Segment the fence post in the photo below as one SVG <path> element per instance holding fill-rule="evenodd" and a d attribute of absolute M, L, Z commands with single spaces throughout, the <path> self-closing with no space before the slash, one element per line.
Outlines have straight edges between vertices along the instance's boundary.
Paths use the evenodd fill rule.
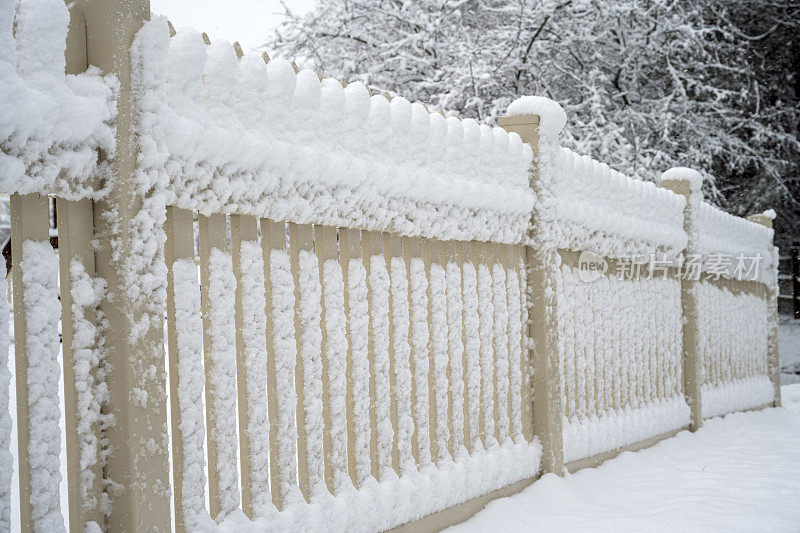
<path fill-rule="evenodd" d="M 525 247 L 524 257 L 527 271 L 528 341 L 528 359 L 533 361 L 533 433 L 540 438 L 542 446 L 542 470 L 562 475 L 564 469 L 562 423 L 562 396 L 559 363 L 556 310 L 555 275 L 560 263 L 558 250 L 550 248 L 532 247 L 529 242 Z M 531 169 L 531 185 L 535 192 L 542 189 L 539 167 L 539 116 L 529 114 L 499 118 L 499 125 L 508 131 L 519 134 L 523 142 L 529 144 L 533 152 L 534 163 Z M 539 221 L 532 214 L 530 227 L 532 234 Z M 523 374 L 524 380 L 532 373 Z"/>
<path fill-rule="evenodd" d="M 690 279 L 682 272 L 681 279 L 681 295 L 683 320 L 682 337 L 683 347 L 682 366 L 683 388 L 684 395 L 691 410 L 691 431 L 695 431 L 703 425 L 701 392 L 702 388 L 701 364 L 699 349 L 697 306 L 697 285 L 700 279 Z M 693 241 L 692 237 L 695 233 L 695 224 L 696 208 L 702 200 L 702 194 L 700 188 L 700 181 L 678 176 L 662 178 L 662 187 L 682 196 L 687 200 L 684 210 L 684 228 L 688 238 L 684 256 L 691 256 L 697 253 L 696 249 L 697 243 Z"/>
<path fill-rule="evenodd" d="M 773 406 L 781 406 L 780 364 L 778 341 L 778 300 L 779 290 L 777 272 L 779 257 L 776 249 L 770 243 L 773 250 L 773 256 L 775 277 L 766 288 L 768 331 L 767 362 L 767 371 L 774 387 L 774 395 Z M 773 217 L 762 213 L 746 217 L 750 221 L 762 225 L 773 230 Z"/>
<path fill-rule="evenodd" d="M 131 67 L 131 46 L 136 33 L 150 15 L 149 0 L 77 0 L 76 5 L 85 19 L 88 63 L 116 76 L 119 82 L 116 146 L 108 195 L 95 205 L 94 220 L 100 246 L 96 254 L 96 272 L 108 282 L 108 298 L 100 305 L 109 325 L 106 337 L 110 370 L 108 378 L 111 411 L 116 422 L 108 431 L 110 450 L 106 475 L 116 488 L 107 524 L 110 531 L 165 531 L 170 529 L 170 496 L 163 337 L 163 299 L 167 274 L 159 267 L 162 241 L 159 235 L 162 219 L 142 213 L 143 199 L 136 182 L 137 149 L 133 137 L 134 120 Z"/>

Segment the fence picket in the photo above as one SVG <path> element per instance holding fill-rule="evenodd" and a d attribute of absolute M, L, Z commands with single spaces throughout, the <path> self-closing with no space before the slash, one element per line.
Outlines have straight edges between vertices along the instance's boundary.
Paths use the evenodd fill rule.
<path fill-rule="evenodd" d="M 75 331 L 74 311 L 83 313 L 78 319 L 86 322 L 88 327 L 96 327 L 96 313 L 93 304 L 85 308 L 73 300 L 73 264 L 91 279 L 95 276 L 94 253 L 91 242 L 93 237 L 93 211 L 91 199 L 71 201 L 58 198 L 57 203 L 57 223 L 59 238 L 59 263 L 62 312 L 62 349 L 63 357 L 65 414 L 67 455 L 67 477 L 69 500 L 70 530 L 74 532 L 83 532 L 85 522 L 104 523 L 101 505 L 103 492 L 100 447 L 99 421 L 85 418 L 89 411 L 99 399 L 92 397 L 96 391 L 97 368 L 92 368 L 90 375 L 82 376 L 80 382 L 81 391 L 76 389 L 76 364 L 84 367 L 88 364 L 90 369 L 97 348 L 97 334 L 93 331 Z M 75 335 L 80 339 L 82 354 L 75 354 Z M 92 398 L 89 404 L 79 410 L 78 405 L 88 396 Z M 86 451 L 88 457 L 82 457 L 83 446 L 90 447 Z M 92 333 L 94 338 L 85 338 Z"/>
<path fill-rule="evenodd" d="M 345 299 L 345 309 L 347 320 L 348 352 L 347 367 L 347 400 L 348 460 L 350 476 L 356 488 L 362 487 L 371 473 L 370 442 L 370 412 L 368 341 L 369 316 L 367 300 L 366 273 L 362 259 L 361 234 L 356 230 L 339 228 L 339 238 L 340 262 L 342 267 L 346 294 Z"/>
<path fill-rule="evenodd" d="M 325 226 L 314 226 L 315 246 L 321 266 L 320 270 L 323 300 L 322 315 L 322 376 L 323 398 L 325 477 L 329 491 L 335 495 L 343 494 L 349 483 L 347 460 L 347 403 L 346 399 L 347 383 L 347 346 L 344 280 L 339 258 L 336 228 Z"/>
<path fill-rule="evenodd" d="M 300 501 L 302 497 L 297 484 L 297 469 L 296 442 L 297 428 L 295 419 L 297 405 L 295 384 L 296 344 L 294 337 L 294 292 L 289 255 L 286 251 L 286 228 L 284 223 L 261 218 L 261 240 L 264 262 L 265 291 L 267 295 L 267 320 L 266 333 L 267 355 L 267 372 L 270 456 L 270 485 L 274 505 L 280 511 Z"/>
<path fill-rule="evenodd" d="M 165 261 L 168 267 L 167 290 L 167 313 L 172 452 L 173 491 L 176 531 L 180 533 L 194 527 L 205 510 L 205 479 L 203 453 L 204 425 L 202 406 L 203 386 L 202 339 L 194 338 L 196 333 L 202 331 L 202 321 L 199 308 L 193 308 L 200 302 L 200 287 L 197 281 L 197 269 L 194 257 L 194 239 L 193 216 L 192 211 L 171 207 L 167 211 L 165 226 Z"/>
<path fill-rule="evenodd" d="M 449 431 L 447 416 L 448 408 L 447 360 L 448 344 L 446 285 L 446 277 L 440 254 L 440 243 L 434 239 L 425 239 L 423 247 L 423 256 L 429 277 L 428 292 L 428 319 L 430 331 L 429 377 L 430 411 L 430 433 L 432 458 L 438 463 L 448 457 Z"/>
<path fill-rule="evenodd" d="M 421 469 L 430 464 L 432 458 L 431 453 L 429 411 L 428 352 L 429 333 L 428 314 L 428 282 L 425 265 L 422 255 L 422 239 L 403 237 L 403 254 L 408 260 L 408 269 L 410 308 L 410 321 L 411 369 L 413 380 L 412 393 L 411 391 L 415 427 L 414 431 L 413 450 L 417 466 Z"/>
<path fill-rule="evenodd" d="M 450 453 L 454 458 L 460 454 L 465 442 L 464 433 L 465 409 L 463 372 L 464 374 L 463 309 L 461 242 L 450 241 L 443 244 L 443 261 L 446 271 L 446 289 L 448 336 L 448 377 L 449 389 L 448 418 L 450 426 Z"/>
<path fill-rule="evenodd" d="M 207 450 L 209 469 L 209 493 L 211 518 L 225 517 L 240 505 L 237 451 L 238 447 L 236 423 L 236 363 L 235 340 L 235 301 L 236 281 L 233 275 L 232 259 L 228 251 L 227 219 L 223 213 L 199 217 L 199 244 L 202 290 L 203 328 L 206 379 Z"/>
<path fill-rule="evenodd" d="M 479 323 L 476 257 L 473 253 L 473 244 L 465 241 L 461 246 L 461 254 L 463 258 L 462 277 L 463 311 L 463 333 L 464 353 L 463 357 L 464 387 L 464 424 L 465 442 L 468 450 L 471 454 L 480 443 L 481 424 L 480 409 L 481 404 L 480 339 L 476 334 L 479 330 Z"/>
<path fill-rule="evenodd" d="M 494 353 L 495 374 L 494 391 L 494 414 L 496 437 L 499 443 L 503 443 L 509 436 L 509 430 L 510 422 L 508 409 L 509 399 L 509 356 L 508 333 L 508 309 L 505 265 L 507 261 L 507 248 L 500 244 L 491 244 L 490 249 L 490 263 L 492 271 L 492 285 Z"/>
<path fill-rule="evenodd" d="M 269 454 L 267 437 L 269 430 L 267 399 L 266 306 L 264 287 L 263 254 L 258 242 L 258 224 L 255 216 L 233 215 L 230 219 L 231 245 L 234 275 L 237 281 L 235 308 L 240 459 L 242 480 L 242 508 L 245 514 L 252 519 L 262 516 L 273 505 L 269 487 Z"/>
<path fill-rule="evenodd" d="M 295 379 L 297 395 L 298 463 L 298 476 L 300 489 L 307 501 L 313 501 L 321 496 L 325 490 L 323 449 L 322 390 L 322 369 L 321 292 L 319 262 L 314 250 L 313 226 L 306 224 L 289 224 L 291 268 L 294 276 L 295 298 L 294 322 L 298 356 Z"/>
<path fill-rule="evenodd" d="M 479 321 L 481 384 L 481 415 L 480 431 L 485 449 L 493 447 L 496 443 L 495 435 L 494 408 L 494 374 L 493 319 L 494 311 L 492 301 L 492 283 L 489 256 L 486 243 L 473 242 L 473 256 L 476 260 L 477 266 L 478 307 Z"/>
<path fill-rule="evenodd" d="M 391 453 L 394 434 L 391 416 L 390 399 L 391 395 L 390 384 L 389 292 L 389 279 L 382 247 L 382 238 L 380 232 L 362 231 L 362 258 L 367 277 L 367 294 L 369 313 L 369 348 L 370 398 L 371 454 L 372 473 L 376 479 L 382 480 L 392 465 Z"/>
<path fill-rule="evenodd" d="M 44 461 L 44 455 L 58 461 L 60 445 L 59 413 L 43 410 L 50 406 L 59 406 L 57 372 L 58 338 L 57 325 L 44 320 L 40 326 L 51 326 L 46 330 L 34 331 L 26 319 L 30 313 L 47 313 L 59 308 L 55 276 L 49 280 L 49 267 L 38 263 L 49 258 L 29 257 L 34 263 L 28 264 L 27 250 L 38 252 L 33 247 L 41 248 L 41 252 L 50 247 L 48 197 L 34 193 L 25 195 L 12 195 L 10 200 L 14 318 L 17 429 L 21 531 L 26 532 L 64 529 L 57 479 L 59 475 L 58 468 L 52 470 L 53 461 Z M 29 280 L 48 292 L 26 298 L 26 291 Z M 32 369 L 35 373 L 38 391 L 31 391 L 29 376 Z M 34 352 L 30 350 L 31 335 L 41 336 L 37 343 L 40 347 Z M 27 278 L 33 275 L 48 276 L 48 279 Z M 33 432 L 33 424 L 40 424 Z M 57 262 L 54 253 L 51 261 Z"/>

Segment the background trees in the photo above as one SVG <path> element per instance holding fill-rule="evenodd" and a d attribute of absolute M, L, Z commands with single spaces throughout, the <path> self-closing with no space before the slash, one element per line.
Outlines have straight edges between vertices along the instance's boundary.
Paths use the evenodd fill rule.
<path fill-rule="evenodd" d="M 800 72 L 800 4 L 791 0 L 705 0 L 698 2 L 656 0 L 327 0 L 306 16 L 290 15 L 266 45 L 284 56 L 298 58 L 330 75 L 362 80 L 373 87 L 491 122 L 520 94 L 544 94 L 562 103 L 569 116 L 563 143 L 632 175 L 655 181 L 662 170 L 676 165 L 691 166 L 707 173 L 706 195 L 723 208 L 741 216 L 774 206 L 779 213 L 777 241 L 784 245 L 793 236 L 800 237 L 800 144 L 798 140 Z"/>

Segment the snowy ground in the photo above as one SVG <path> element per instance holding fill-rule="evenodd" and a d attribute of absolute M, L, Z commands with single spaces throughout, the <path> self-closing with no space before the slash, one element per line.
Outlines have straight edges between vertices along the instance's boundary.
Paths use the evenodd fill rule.
<path fill-rule="evenodd" d="M 648 449 L 634 453 L 626 452 L 594 469 L 585 469 L 563 478 L 548 474 L 518 495 L 494 501 L 470 520 L 452 529 L 456 531 L 669 531 L 800 531 L 800 383 L 782 386 L 784 407 L 755 412 L 735 413 L 722 418 L 711 419 L 695 434 L 685 431 Z M 800 327 L 795 327 L 791 337 L 797 342 Z"/>

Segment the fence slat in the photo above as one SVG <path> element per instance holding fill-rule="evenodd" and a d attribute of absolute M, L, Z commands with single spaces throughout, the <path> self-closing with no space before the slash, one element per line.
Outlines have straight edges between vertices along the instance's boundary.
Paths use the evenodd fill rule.
<path fill-rule="evenodd" d="M 210 511 L 212 518 L 224 517 L 235 510 L 240 504 L 237 451 L 236 406 L 235 300 L 236 283 L 233 273 L 231 256 L 228 251 L 227 223 L 225 214 L 213 214 L 199 217 L 199 244 L 202 291 L 203 328 L 206 380 L 207 453 L 208 457 Z"/>
<path fill-rule="evenodd" d="M 520 293 L 519 264 L 518 246 L 509 246 L 507 262 L 505 266 L 506 272 L 506 293 L 509 319 L 508 326 L 509 372 L 509 381 L 510 385 L 508 399 L 509 427 L 510 435 L 515 441 L 523 435 L 522 418 L 522 390 L 524 382 L 522 376 L 522 303 Z"/>
<path fill-rule="evenodd" d="M 314 226 L 315 247 L 321 266 L 320 271 L 323 300 L 322 315 L 322 381 L 324 432 L 323 448 L 325 459 L 325 478 L 328 489 L 334 495 L 341 495 L 350 483 L 348 475 L 347 456 L 347 403 L 346 399 L 347 383 L 347 345 L 344 280 L 341 266 L 339 262 L 338 241 L 336 228 L 325 226 Z"/>
<path fill-rule="evenodd" d="M 505 246 L 500 244 L 493 244 L 489 246 L 491 250 L 490 261 L 492 272 L 492 299 L 494 311 L 493 322 L 495 375 L 494 392 L 494 410 L 496 437 L 499 443 L 503 443 L 510 435 L 509 431 L 510 423 L 508 408 L 509 402 L 509 360 L 508 309 L 505 265 L 507 261 L 507 250 Z"/>
<path fill-rule="evenodd" d="M 447 362 L 448 340 L 446 311 L 447 307 L 446 296 L 446 277 L 440 254 L 440 243 L 434 239 L 425 239 L 423 247 L 423 255 L 429 276 L 428 295 L 428 320 L 430 331 L 429 375 L 430 415 L 431 454 L 436 463 L 448 457 L 449 429 L 447 418 L 448 405 Z"/>
<path fill-rule="evenodd" d="M 412 403 L 411 398 L 412 380 L 410 362 L 409 328 L 410 324 L 408 272 L 408 265 L 403 253 L 402 237 L 387 233 L 383 236 L 383 248 L 391 285 L 389 297 L 390 319 L 390 351 L 391 407 L 392 424 L 396 428 L 392 452 L 394 469 L 399 473 L 404 474 L 410 473 L 414 466 L 412 439 L 413 433 Z"/>
<path fill-rule="evenodd" d="M 280 511 L 302 499 L 297 485 L 296 430 L 295 416 L 297 405 L 295 384 L 296 344 L 294 337 L 294 292 L 289 255 L 286 251 L 286 229 L 284 223 L 261 219 L 261 241 L 264 259 L 265 287 L 267 298 L 266 323 L 268 407 L 269 418 L 270 468 L 271 491 L 274 505 Z"/>
<path fill-rule="evenodd" d="M 425 265 L 422 256 L 422 241 L 418 238 L 403 237 L 403 254 L 408 260 L 408 271 L 410 302 L 410 322 L 411 370 L 413 378 L 412 395 L 413 414 L 415 426 L 415 434 L 412 442 L 415 461 L 420 469 L 431 463 L 429 410 L 428 353 L 429 332 L 428 315 L 428 282 Z"/>
<path fill-rule="evenodd" d="M 477 274 L 480 351 L 481 397 L 481 415 L 480 431 L 484 447 L 488 449 L 496 444 L 495 434 L 494 409 L 494 360 L 493 337 L 493 321 L 494 311 L 492 303 L 492 282 L 488 251 L 485 243 L 473 242 L 473 256 L 476 260 Z"/>
<path fill-rule="evenodd" d="M 81 391 L 76 388 L 76 364 L 92 366 L 92 351 L 97 350 L 96 335 L 91 339 L 85 338 L 89 331 L 78 332 L 81 354 L 75 354 L 75 326 L 73 312 L 80 311 L 83 315 L 78 319 L 88 322 L 89 327 L 96 327 L 96 314 L 94 305 L 84 308 L 73 300 L 73 278 L 71 268 L 73 264 L 91 279 L 95 275 L 94 252 L 91 242 L 93 238 L 93 211 L 91 199 L 71 201 L 58 198 L 57 203 L 57 223 L 59 239 L 60 294 L 62 307 L 62 347 L 65 385 L 64 389 L 67 456 L 67 477 L 69 501 L 70 530 L 76 533 L 82 533 L 86 522 L 105 523 L 101 507 L 103 489 L 102 482 L 103 476 L 99 445 L 99 421 L 84 418 L 95 399 L 82 409 L 77 408 L 82 399 L 95 393 L 93 381 L 96 369 L 92 370 L 92 377 L 81 376 Z M 83 468 L 81 453 L 85 445 L 94 448 L 84 460 L 94 459 L 94 463 Z"/>
<path fill-rule="evenodd" d="M 191 211 L 168 207 L 165 225 L 165 261 L 168 268 L 167 307 L 170 399 L 172 438 L 172 454 L 173 490 L 176 531 L 180 533 L 194 526 L 205 509 L 205 475 L 202 463 L 203 457 L 204 422 L 201 403 L 203 390 L 202 340 L 192 337 L 203 328 L 200 310 L 195 308 L 200 298 L 194 254 L 193 215 Z M 184 420 L 184 414 L 188 417 L 194 415 L 191 420 Z M 184 426 L 192 431 L 184 433 Z M 196 463 L 199 457 L 201 464 Z"/>
<path fill-rule="evenodd" d="M 462 452 L 465 440 L 464 435 L 465 406 L 464 397 L 464 374 L 463 307 L 461 242 L 451 241 L 444 243 L 443 260 L 446 270 L 446 283 L 448 338 L 448 356 L 449 366 L 448 375 L 449 389 L 448 418 L 450 426 L 450 454 L 454 457 Z"/>
<path fill-rule="evenodd" d="M 348 359 L 347 360 L 347 400 L 348 462 L 351 479 L 356 488 L 360 488 L 371 473 L 370 446 L 369 379 L 368 339 L 369 317 L 367 303 L 366 273 L 362 259 L 360 233 L 356 230 L 339 228 L 339 239 L 340 261 L 343 272 L 345 291 L 345 311 L 347 319 Z"/>
<path fill-rule="evenodd" d="M 532 372 L 533 365 L 530 355 L 532 351 L 529 347 L 530 338 L 528 324 L 530 323 L 528 293 L 527 265 L 524 246 L 514 246 L 516 253 L 516 261 L 515 268 L 517 268 L 520 287 L 519 290 L 521 302 L 521 351 L 520 355 L 521 375 L 521 399 L 522 435 L 529 443 L 534 439 L 533 424 L 533 411 Z"/>
<path fill-rule="evenodd" d="M 314 251 L 313 226 L 306 224 L 289 224 L 290 253 L 295 289 L 295 334 L 298 356 L 295 380 L 298 400 L 297 413 L 298 439 L 298 469 L 300 489 L 307 501 L 313 501 L 325 492 L 323 448 L 322 393 L 321 330 L 321 292 L 319 263 Z"/>
<path fill-rule="evenodd" d="M 267 400 L 266 306 L 264 286 L 263 254 L 258 242 L 258 222 L 254 216 L 234 215 L 230 217 L 232 259 L 234 273 L 237 283 L 235 309 L 240 459 L 242 480 L 242 508 L 245 514 L 252 519 L 262 516 L 273 506 L 269 486 L 269 453 L 268 440 L 269 428 Z"/>
<path fill-rule="evenodd" d="M 465 440 L 468 452 L 473 452 L 480 441 L 480 421 L 481 389 L 480 366 L 480 341 L 478 333 L 479 327 L 477 272 L 475 256 L 472 252 L 473 247 L 472 243 L 466 242 L 461 244 L 461 252 L 463 259 L 462 273 L 463 309 L 463 341 L 464 345 L 463 366 L 465 388 L 464 393 L 464 421 Z"/>
<path fill-rule="evenodd" d="M 389 280 L 382 248 L 382 238 L 380 232 L 362 231 L 362 258 L 367 275 L 367 295 L 369 310 L 369 347 L 371 454 L 372 474 L 377 479 L 381 481 L 392 464 L 391 452 L 394 434 L 390 412 L 390 363 L 389 314 Z"/>
<path fill-rule="evenodd" d="M 55 413 L 36 411 L 31 404 L 38 399 L 32 398 L 27 377 L 31 366 L 46 371 L 48 375 L 36 376 L 38 380 L 49 379 L 39 385 L 45 388 L 38 393 L 42 395 L 40 405 L 58 406 L 58 382 L 52 383 L 53 365 L 57 365 L 58 336 L 56 326 L 48 321 L 44 325 L 54 327 L 33 333 L 42 336 L 42 345 L 37 354 L 29 351 L 29 330 L 27 316 L 29 311 L 26 293 L 26 273 L 23 268 L 26 261 L 25 244 L 40 243 L 49 247 L 49 214 L 47 197 L 35 193 L 26 195 L 12 195 L 10 200 L 11 220 L 12 268 L 14 300 L 15 363 L 17 414 L 17 434 L 19 466 L 20 523 L 22 532 L 42 531 L 51 528 L 63 528 L 57 479 L 58 469 L 54 472 L 47 467 L 51 462 L 43 462 L 42 455 L 48 454 L 57 461 L 60 448 L 60 434 L 58 417 L 52 418 Z M 49 304 L 59 308 L 54 278 L 50 293 L 53 301 L 30 302 L 36 305 Z M 31 434 L 31 417 L 43 426 L 37 429 L 37 438 Z M 32 462 L 31 450 L 36 450 L 37 460 Z M 34 490 L 38 495 L 32 502 Z M 38 295 L 39 300 L 48 295 Z M 44 312 L 37 307 L 36 312 Z"/>

